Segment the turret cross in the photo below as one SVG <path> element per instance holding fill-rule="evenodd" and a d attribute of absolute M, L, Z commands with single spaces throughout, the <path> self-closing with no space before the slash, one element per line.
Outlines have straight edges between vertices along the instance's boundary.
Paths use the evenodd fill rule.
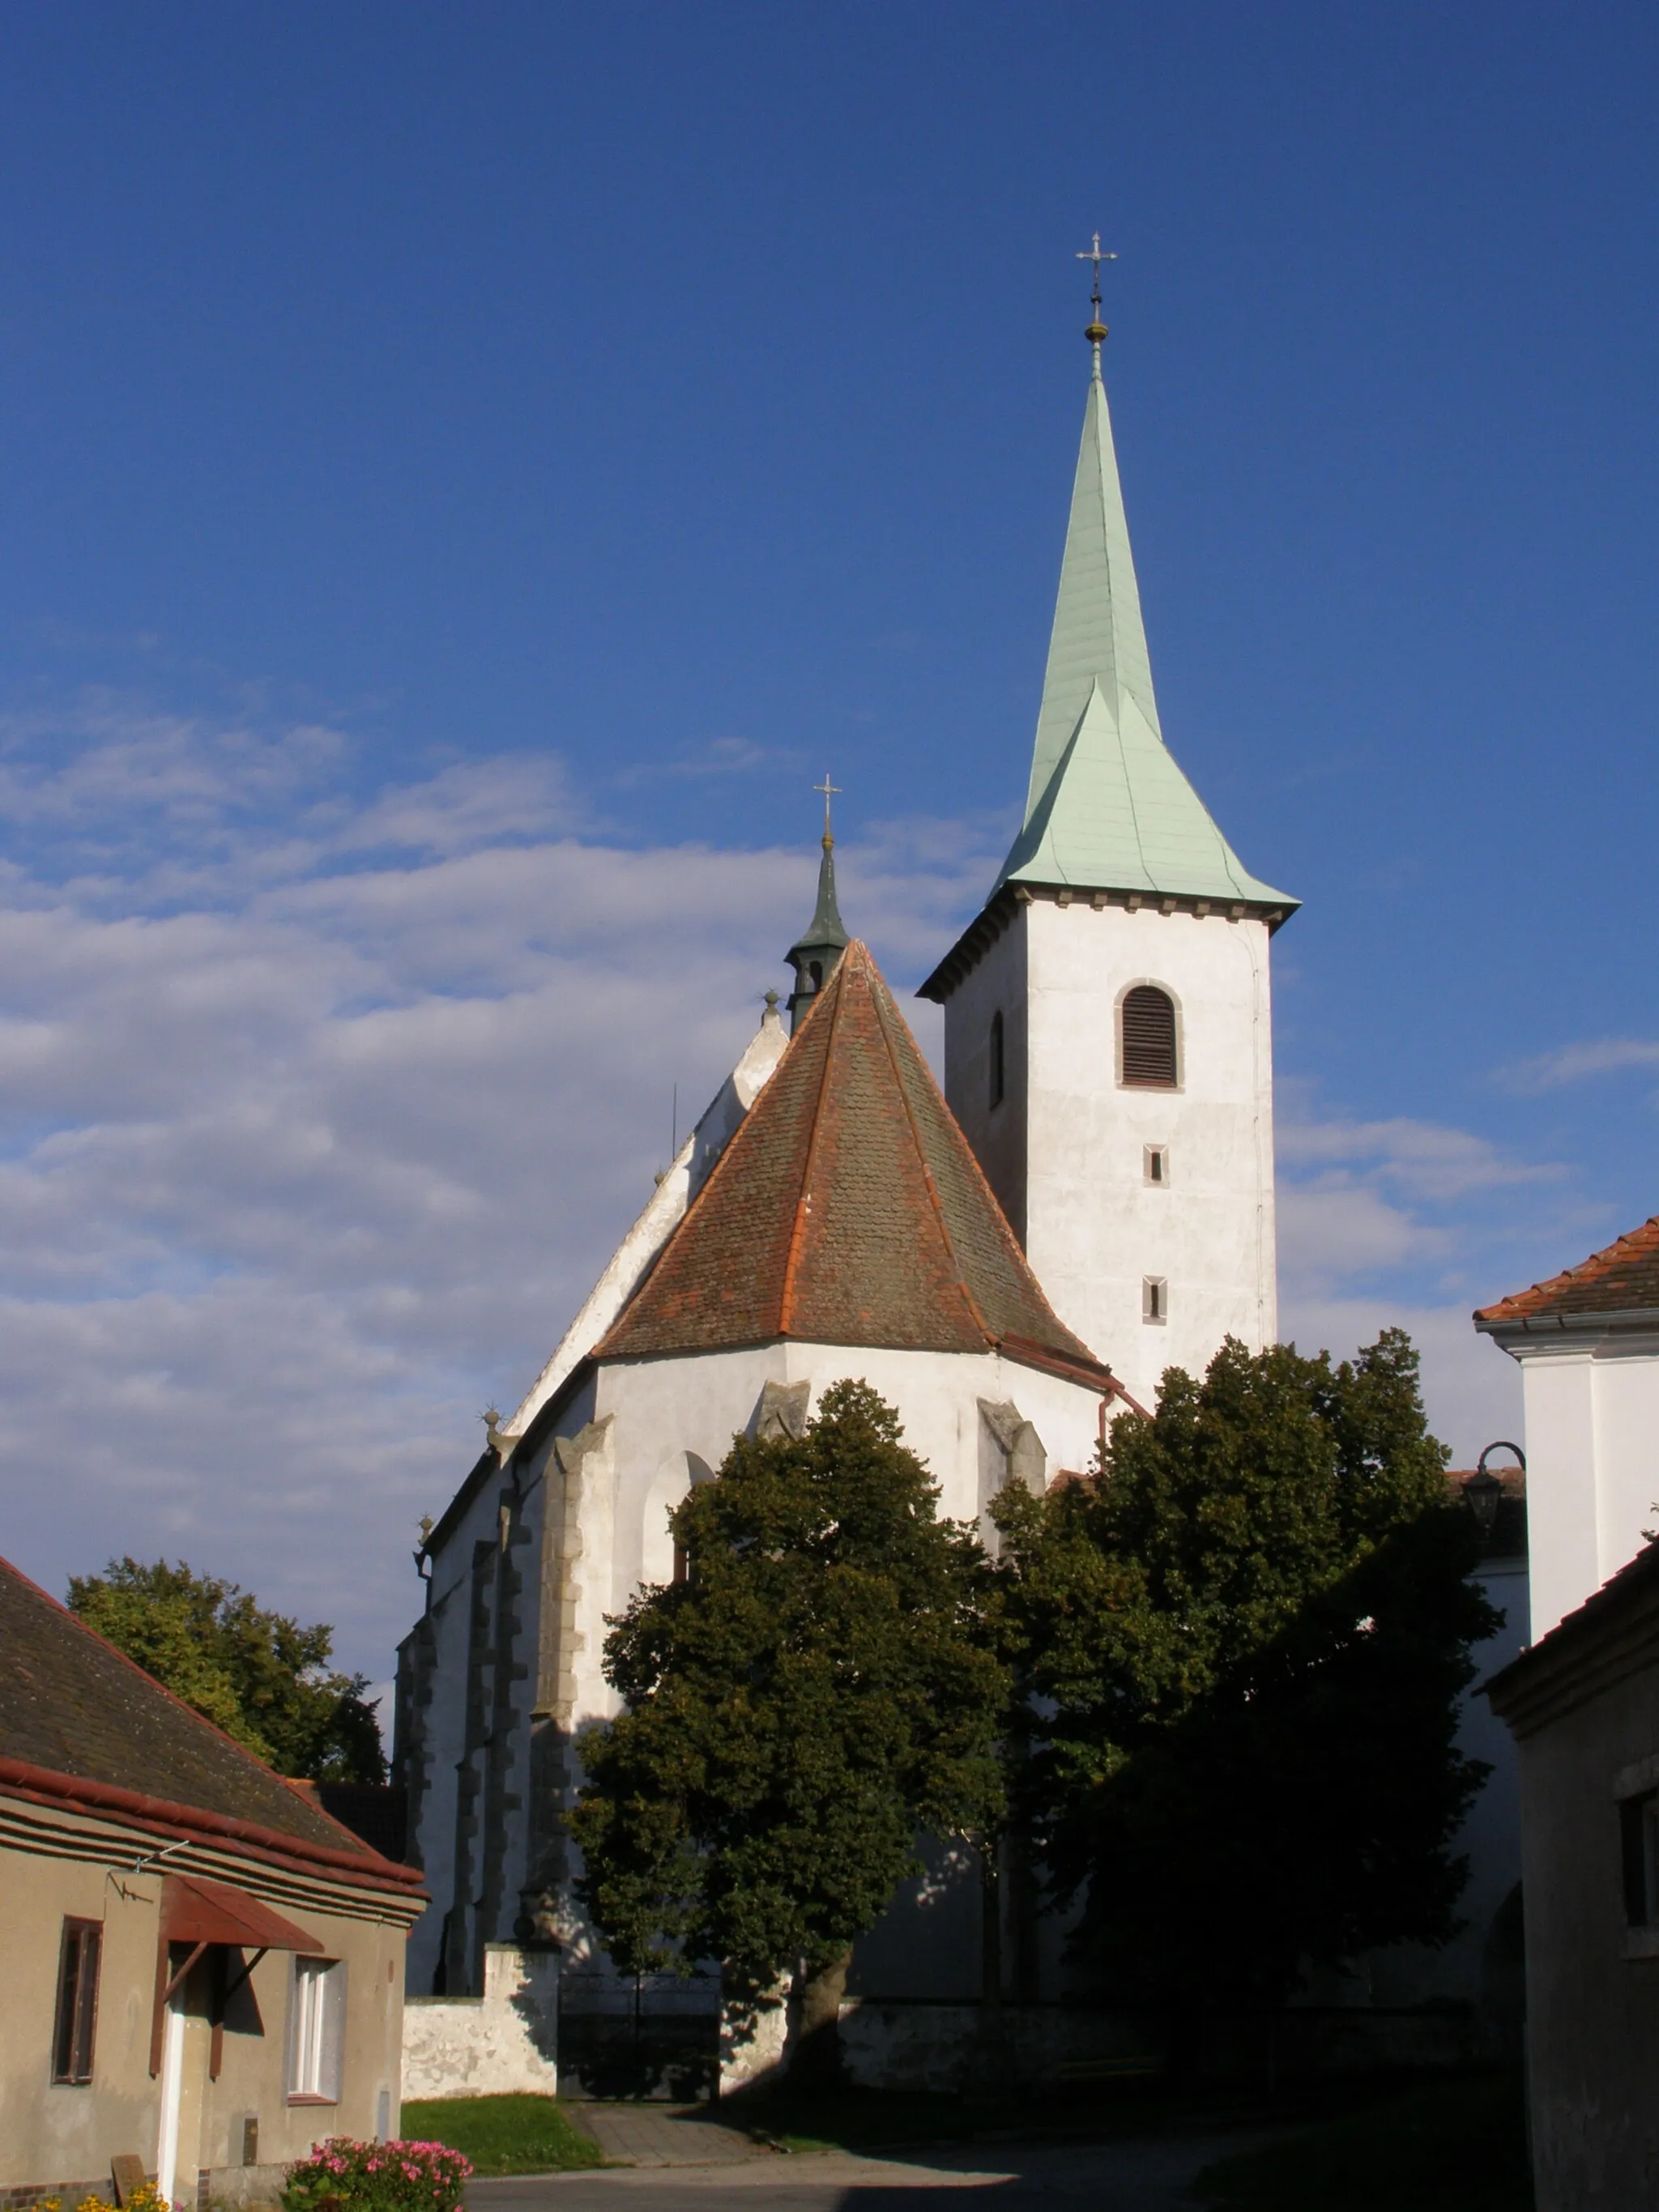
<path fill-rule="evenodd" d="M 1091 320 L 1085 334 L 1093 347 L 1095 372 L 1098 375 L 1100 366 L 1100 347 L 1109 333 L 1101 316 L 1102 297 L 1100 285 L 1100 270 L 1103 262 L 1116 260 L 1115 252 L 1102 250 L 1099 233 L 1095 233 L 1091 251 L 1078 253 L 1074 258 L 1092 263 Z"/>
<path fill-rule="evenodd" d="M 826 848 L 833 844 L 831 831 L 830 803 L 833 796 L 841 795 L 841 787 L 833 786 L 828 770 L 823 785 L 812 787 L 815 792 L 823 796 L 825 807 L 823 840 Z"/>

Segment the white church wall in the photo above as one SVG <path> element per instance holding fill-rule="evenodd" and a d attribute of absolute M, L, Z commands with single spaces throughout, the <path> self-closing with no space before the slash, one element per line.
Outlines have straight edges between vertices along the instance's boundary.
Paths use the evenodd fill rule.
<path fill-rule="evenodd" d="M 667 1581 L 674 1561 L 667 1516 L 703 1469 L 718 1470 L 735 1436 L 753 1427 L 767 1384 L 807 1385 L 809 1413 L 835 1381 L 862 1378 L 898 1409 L 906 1437 L 939 1484 L 943 1513 L 971 1520 L 981 1507 L 987 1453 L 1000 1449 L 982 1407 L 1026 1437 L 1019 1464 L 1045 1478 L 1091 1466 L 1097 1433 L 1100 1398 L 1092 1389 L 994 1355 L 885 1351 L 787 1342 L 684 1358 L 605 1364 L 533 1445 L 482 1482 L 434 1559 L 428 1630 L 433 1639 L 432 1700 L 425 1713 L 425 1789 L 416 1844 L 434 1901 L 410 1942 L 409 1989 L 429 1993 L 444 1946 L 444 1917 L 459 1905 L 465 1928 L 451 1936 L 451 1958 L 476 1959 L 482 1942 L 510 1936 L 532 1850 L 527 1743 L 538 1662 L 544 1516 L 550 1506 L 561 1516 L 556 1577 L 564 1588 L 558 1699 L 579 1759 L 581 1729 L 613 1715 L 618 1703 L 602 1674 L 607 1615 L 620 1613 L 642 1583 Z M 961 1978 L 958 1936 L 934 1936 L 956 1920 L 939 1884 L 913 1900 L 925 1949 L 939 1956 L 921 1970 L 916 1994 L 933 1996 Z M 485 1697 L 495 1731 L 499 1666 L 513 1668 L 511 1741 L 468 1741 L 470 1698 Z M 494 1564 L 474 1582 L 475 1547 L 489 1546 L 492 1562 L 507 1533 L 519 1586 L 510 1605 L 516 1628 L 507 1644 Z M 457 1826 L 464 1776 L 472 1773 L 468 1893 L 457 1900 Z M 567 1966 L 605 1971 L 590 1937 L 574 1917 L 568 1925 Z M 496 1904 L 477 1923 L 488 1828 Z M 487 1662 L 482 1691 L 468 1687 L 481 1633 Z"/>
<path fill-rule="evenodd" d="M 1026 905 L 1017 906 L 1001 935 L 992 943 L 947 1001 L 945 1018 L 945 1090 L 946 1100 L 1016 1236 L 1025 1243 L 1028 1033 Z M 994 1100 L 991 1044 L 993 1022 L 1000 1016 L 1003 1024 L 1002 1096 Z M 1107 1350 L 1085 1337 L 1098 1358 L 1108 1359 Z"/>
<path fill-rule="evenodd" d="M 981 1993 L 982 1887 L 978 1856 L 959 1844 L 927 1836 L 920 1844 L 921 1868 L 902 1883 L 876 1925 L 856 1943 L 848 1984 L 848 1996 L 888 2000 L 976 2002 Z"/>
<path fill-rule="evenodd" d="M 1098 1428 L 1098 1395 L 1082 1386 L 988 1352 L 981 1355 L 843 1347 L 789 1342 L 670 1359 L 615 1363 L 602 1371 L 599 1404 L 617 1417 L 617 1537 L 609 1611 L 618 1611 L 641 1579 L 662 1580 L 672 1567 L 665 1513 L 690 1487 L 690 1454 L 717 1470 L 736 1435 L 750 1428 L 766 1382 L 809 1384 L 813 1410 L 831 1383 L 863 1379 L 900 1413 L 906 1443 L 925 1461 L 941 1490 L 940 1511 L 952 1517 L 974 1519 L 981 1510 L 981 1402 L 1014 1404 L 1041 1437 L 1049 1473 L 1086 1470 L 1092 1462 Z M 596 1713 L 610 1711 L 610 1693 L 596 1677 L 591 1684 Z"/>
<path fill-rule="evenodd" d="M 1532 1556 L 1530 1638 L 1534 1644 L 1637 1554 L 1659 1516 L 1659 1335 L 1600 1335 L 1576 1329 L 1556 1336 L 1502 1340 L 1522 1367 L 1528 1510 Z"/>
<path fill-rule="evenodd" d="M 1267 927 L 1261 921 L 1036 899 L 1026 911 L 1028 1018 L 1026 1253 L 1057 1311 L 1148 1407 L 1169 1364 L 1200 1373 L 1229 1333 L 1256 1350 L 1277 1334 L 1270 994 Z M 1122 1087 L 1118 1079 L 1117 1007 L 1124 991 L 1142 981 L 1164 987 L 1176 1004 L 1179 1087 L 1173 1091 Z M 1166 1321 L 1144 1319 L 1144 1281 L 1151 1276 L 1165 1284 Z M 1146 1147 L 1166 1147 L 1167 1180 L 1148 1181 Z"/>
<path fill-rule="evenodd" d="M 412 1839 L 432 1901 L 410 1935 L 406 1960 L 406 1988 L 418 1996 L 430 1993 L 442 1953 L 445 1917 L 453 1900 L 456 1874 L 456 1832 L 461 1767 L 466 1751 L 472 1625 L 471 1587 L 474 1547 L 497 1534 L 501 1496 L 512 1486 L 499 1472 L 483 1481 L 440 1552 L 431 1557 L 426 1620 L 434 1642 L 434 1660 L 429 1676 L 430 1702 L 422 1716 L 425 1766 L 418 1834 Z"/>
<path fill-rule="evenodd" d="M 1517 1656 L 1528 1638 L 1528 1565 L 1522 1559 L 1487 1561 L 1474 1577 L 1484 1596 L 1504 1619 L 1494 1635 L 1470 1650 L 1476 1674 L 1459 1702 L 1456 1747 L 1461 1756 L 1483 1761 L 1491 1771 L 1449 1848 L 1453 1856 L 1468 1860 L 1468 1879 L 1455 1909 L 1463 1927 L 1449 1942 L 1437 1949 L 1404 1943 L 1371 1953 L 1360 1965 L 1368 2000 L 1386 2008 L 1451 2002 L 1473 2007 L 1486 2026 L 1498 2026 L 1489 2016 L 1508 1994 L 1499 1984 L 1504 1964 L 1498 1920 L 1521 1876 L 1518 1759 L 1514 1739 L 1490 1707 L 1480 1686 Z"/>
<path fill-rule="evenodd" d="M 410 1855 L 422 1868 L 430 1902 L 409 1936 L 405 1960 L 405 1986 L 409 1994 L 424 1996 L 431 1992 L 441 1949 L 443 1918 L 453 1890 L 456 1765 L 465 1738 L 466 1594 L 452 1587 L 430 1601 L 426 1617 L 435 1642 L 435 1662 L 429 1675 L 430 1703 L 423 1715 L 425 1769 L 417 1830 L 410 1838 Z"/>

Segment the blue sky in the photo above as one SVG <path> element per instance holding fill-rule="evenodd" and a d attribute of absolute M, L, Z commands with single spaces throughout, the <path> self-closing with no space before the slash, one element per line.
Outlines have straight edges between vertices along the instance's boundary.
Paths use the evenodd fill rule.
<path fill-rule="evenodd" d="M 375 1672 L 414 1601 L 407 1535 L 471 1460 L 478 1407 L 516 1400 L 661 1163 L 672 1085 L 698 1104 L 738 1050 L 811 894 L 814 780 L 834 769 L 849 913 L 900 984 L 918 981 L 984 892 L 1023 790 L 1087 368 L 1077 248 L 1106 234 L 1109 386 L 1166 736 L 1249 866 L 1306 901 L 1276 946 L 1285 1327 L 1342 1349 L 1393 1315 L 1423 1337 L 1436 1421 L 1463 1461 L 1516 1415 L 1508 1364 L 1467 1330 L 1468 1307 L 1574 1261 L 1656 1208 L 1654 921 L 1659 17 L 1643 6 L 96 6 L 0 10 L 0 1455 L 9 1553 L 54 1587 L 115 1549 L 181 1551 L 340 1626 L 347 1655 Z"/>

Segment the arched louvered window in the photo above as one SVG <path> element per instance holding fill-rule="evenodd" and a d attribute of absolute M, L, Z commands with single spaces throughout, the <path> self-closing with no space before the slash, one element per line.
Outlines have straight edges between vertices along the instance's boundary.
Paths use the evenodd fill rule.
<path fill-rule="evenodd" d="M 1006 1094 L 1006 1071 L 1004 1018 L 1000 1011 L 993 1014 L 988 1037 L 988 1105 L 994 1109 L 1002 1103 Z"/>
<path fill-rule="evenodd" d="M 1169 994 L 1153 984 L 1140 984 L 1127 991 L 1121 1002 L 1121 1083 L 1131 1087 L 1175 1088 L 1178 1080 L 1176 1009 Z"/>

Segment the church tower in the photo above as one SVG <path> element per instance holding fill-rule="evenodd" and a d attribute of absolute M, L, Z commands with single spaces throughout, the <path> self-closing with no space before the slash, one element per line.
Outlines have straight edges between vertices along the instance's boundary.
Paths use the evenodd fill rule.
<path fill-rule="evenodd" d="M 1277 1334 L 1268 939 L 1298 903 L 1246 871 L 1163 741 L 1103 386 L 1097 258 L 1091 376 L 1023 824 L 985 907 L 921 990 L 945 1006 L 946 1097 L 1056 1311 L 1148 1408 L 1170 1364 L 1200 1374 L 1228 1334 L 1258 1349 Z"/>

